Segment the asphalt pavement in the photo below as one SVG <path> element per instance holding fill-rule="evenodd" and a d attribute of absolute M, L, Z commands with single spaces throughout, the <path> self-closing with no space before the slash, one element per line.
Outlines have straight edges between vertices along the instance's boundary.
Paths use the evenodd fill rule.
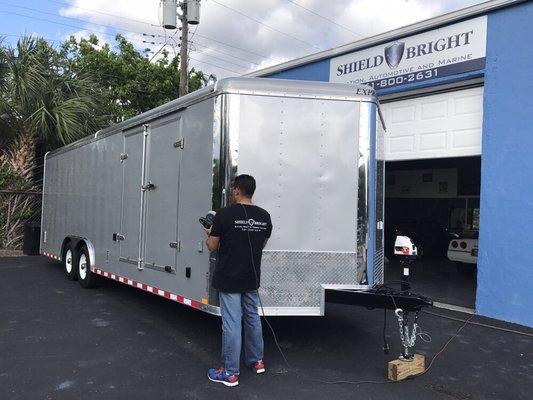
<path fill-rule="evenodd" d="M 113 281 L 105 281 L 96 289 L 84 289 L 64 277 L 60 264 L 41 257 L 4 257 L 0 262 L 0 399 L 320 399 L 453 399 L 457 400 L 492 399 L 533 399 L 533 337 L 468 324 L 436 360 L 426 375 L 398 383 L 386 383 L 387 363 L 400 353 L 396 322 L 389 312 L 388 330 L 391 352 L 386 356 L 382 350 L 383 312 L 351 306 L 328 305 L 325 317 L 285 317 L 269 319 L 290 365 L 286 365 L 276 348 L 268 329 L 264 326 L 267 373 L 257 376 L 243 368 L 239 387 L 229 388 L 207 381 L 206 370 L 219 364 L 220 338 L 220 322 L 218 318 Z M 429 343 L 418 340 L 416 350 L 430 360 L 454 334 L 463 323 L 421 313 L 419 324 L 432 337 Z M 518 329 L 531 335 L 533 330 L 476 316 L 472 321 L 493 324 L 508 329 Z M 464 319 L 466 315 L 433 309 L 432 312 Z M 347 380 L 353 383 L 330 383 Z"/>

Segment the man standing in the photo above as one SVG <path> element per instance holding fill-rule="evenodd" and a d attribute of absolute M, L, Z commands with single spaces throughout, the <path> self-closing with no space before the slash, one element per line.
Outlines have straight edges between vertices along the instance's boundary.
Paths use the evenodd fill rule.
<path fill-rule="evenodd" d="M 212 381 L 221 383 L 227 386 L 238 386 L 241 348 L 241 339 L 242 323 L 244 323 L 244 352 L 245 362 L 258 374 L 265 372 L 263 360 L 263 341 L 261 321 L 258 313 L 259 301 L 258 289 L 260 285 L 260 268 L 262 252 L 272 231 L 272 225 L 269 213 L 263 209 L 252 204 L 252 198 L 257 184 L 252 176 L 243 174 L 236 177 L 231 187 L 230 206 L 220 209 L 214 219 L 212 229 L 205 229 L 208 235 L 207 246 L 210 252 L 218 250 L 218 256 L 212 282 L 213 287 L 218 289 L 222 322 L 222 352 L 221 367 L 208 369 L 208 378 Z"/>

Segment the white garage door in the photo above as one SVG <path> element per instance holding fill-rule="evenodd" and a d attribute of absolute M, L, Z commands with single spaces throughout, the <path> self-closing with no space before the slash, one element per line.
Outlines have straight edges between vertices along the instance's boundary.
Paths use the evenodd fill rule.
<path fill-rule="evenodd" d="M 483 88 L 479 87 L 387 103 L 382 105 L 382 110 L 387 128 L 385 152 L 386 160 L 402 160 L 436 158 L 481 155 L 481 142 L 483 107 Z"/>

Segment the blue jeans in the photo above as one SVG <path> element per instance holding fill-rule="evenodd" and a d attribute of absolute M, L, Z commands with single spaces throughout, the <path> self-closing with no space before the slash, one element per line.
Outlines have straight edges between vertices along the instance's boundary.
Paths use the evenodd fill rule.
<path fill-rule="evenodd" d="M 258 313 L 259 299 L 257 291 L 252 291 L 243 293 L 235 293 L 219 292 L 220 305 L 222 321 L 222 366 L 231 374 L 239 374 L 239 369 L 241 349 L 241 338 L 242 324 L 244 324 L 244 356 L 246 364 L 251 365 L 263 358 L 264 345 L 260 318 Z"/>

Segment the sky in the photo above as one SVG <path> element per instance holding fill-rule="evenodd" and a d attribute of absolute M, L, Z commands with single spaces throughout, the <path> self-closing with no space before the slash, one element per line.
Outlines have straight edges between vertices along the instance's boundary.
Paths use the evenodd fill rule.
<path fill-rule="evenodd" d="M 483 2 L 478 0 L 241 0 L 201 0 L 201 24 L 189 28 L 190 65 L 208 74 L 213 73 L 219 78 L 239 75 L 368 37 L 419 21 Z M 115 45 L 114 36 L 119 32 L 129 39 L 139 50 L 150 49 L 148 56 L 158 58 L 157 51 L 164 47 L 172 54 L 179 51 L 180 32 L 161 28 L 161 9 L 159 0 L 0 0 L 0 34 L 9 43 L 15 43 L 21 35 L 43 36 L 57 45 L 70 36 L 87 37 L 93 32 L 102 40 Z"/>

